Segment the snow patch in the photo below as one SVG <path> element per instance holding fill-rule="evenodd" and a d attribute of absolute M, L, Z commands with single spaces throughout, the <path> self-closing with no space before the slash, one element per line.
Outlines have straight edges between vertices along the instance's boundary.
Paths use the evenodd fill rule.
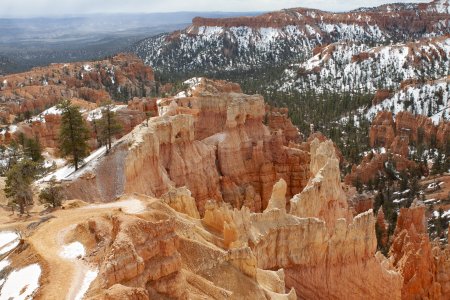
<path fill-rule="evenodd" d="M 18 245 L 20 241 L 20 235 L 14 232 L 0 232 L 0 255 L 2 255 L 14 249 Z"/>
<path fill-rule="evenodd" d="M 9 260 L 5 259 L 1 261 L 0 262 L 0 272 L 2 272 L 5 268 L 9 266 L 10 264 Z M 1 287 L 1 283 L 0 285 Z"/>
<path fill-rule="evenodd" d="M 450 216 L 450 210 L 446 210 L 448 211 L 444 211 L 442 215 L 442 218 L 446 218 L 446 217 Z M 438 218 L 440 214 L 439 211 L 434 211 L 433 214 L 434 217 L 437 218 Z"/>
<path fill-rule="evenodd" d="M 88 157 L 84 159 L 84 163 L 76 172 L 74 167 L 70 165 L 65 166 L 61 168 L 41 179 L 36 182 L 38 183 L 49 182 L 54 176 L 57 181 L 72 180 L 77 178 L 86 172 L 93 169 L 96 165 L 97 161 L 106 153 L 106 146 L 103 146 L 92 152 Z"/>
<path fill-rule="evenodd" d="M 81 300 L 83 299 L 85 294 L 88 290 L 92 282 L 94 281 L 98 274 L 98 270 L 89 270 L 85 275 L 83 280 L 82 285 L 78 292 L 75 296 L 74 300 Z"/>
<path fill-rule="evenodd" d="M 9 274 L 4 283 L 0 291 L 0 299 L 9 299 L 20 300 L 31 299 L 36 290 L 39 288 L 39 278 L 41 274 L 41 267 L 37 264 L 33 264 L 19 270 L 15 270 Z"/>
<path fill-rule="evenodd" d="M 61 257 L 68 259 L 77 259 L 77 258 L 85 256 L 86 254 L 85 250 L 84 245 L 77 241 L 63 246 L 63 248 L 60 254 Z"/>
<path fill-rule="evenodd" d="M 88 64 L 87 64 L 83 66 L 83 69 L 88 72 L 92 71 L 92 67 Z"/>
<path fill-rule="evenodd" d="M 102 117 L 102 110 L 105 108 L 99 107 L 95 109 L 94 109 L 89 112 L 87 117 L 87 121 L 92 122 L 90 121 L 101 119 Z M 127 108 L 127 105 L 115 105 L 115 106 L 111 108 L 111 110 L 112 112 L 116 112 L 123 109 Z"/>

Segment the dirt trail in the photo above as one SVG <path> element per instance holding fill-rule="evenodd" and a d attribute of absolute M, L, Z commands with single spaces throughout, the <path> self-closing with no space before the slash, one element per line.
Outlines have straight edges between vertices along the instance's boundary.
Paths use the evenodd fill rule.
<path fill-rule="evenodd" d="M 28 242 L 33 245 L 35 249 L 45 262 L 48 267 L 47 273 L 48 275 L 39 293 L 40 299 L 53 300 L 61 300 L 63 295 L 67 295 L 67 299 L 74 299 L 83 284 L 83 281 L 87 272 L 92 269 L 85 262 L 75 259 L 69 259 L 61 257 L 61 251 L 64 244 L 64 236 L 76 224 L 83 222 L 92 217 L 100 216 L 113 209 L 118 209 L 121 205 L 116 204 L 113 207 L 101 205 L 98 208 L 94 205 L 90 205 L 89 209 L 80 208 L 67 210 L 61 210 L 54 213 L 55 217 L 42 225 L 28 238 Z M 124 200 L 124 208 L 129 208 L 129 202 Z M 145 207 L 140 201 L 135 203 Z"/>

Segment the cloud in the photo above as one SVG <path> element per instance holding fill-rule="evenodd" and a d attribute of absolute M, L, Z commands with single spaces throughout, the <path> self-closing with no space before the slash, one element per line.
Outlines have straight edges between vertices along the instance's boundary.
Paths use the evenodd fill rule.
<path fill-rule="evenodd" d="M 363 2 L 359 0 L 247 0 L 141 0 L 14 0 L 0 0 L 0 17 L 54 16 L 73 15 L 88 13 L 118 13 L 151 12 L 197 11 L 265 11 L 278 10 L 283 8 L 298 7 L 306 7 L 315 8 L 332 11 L 343 11 L 357 8 L 362 6 L 375 6 L 391 2 L 427 2 L 425 1 L 409 0 L 405 1 L 399 0 L 368 0 Z"/>

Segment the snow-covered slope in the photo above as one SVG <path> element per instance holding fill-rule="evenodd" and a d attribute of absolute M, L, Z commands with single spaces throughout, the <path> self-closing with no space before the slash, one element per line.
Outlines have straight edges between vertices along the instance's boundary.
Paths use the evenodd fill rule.
<path fill-rule="evenodd" d="M 435 0 L 430 3 L 430 5 L 428 5 L 427 10 L 429 12 L 437 13 L 448 14 L 450 13 L 450 5 L 449 0 Z"/>
<path fill-rule="evenodd" d="M 404 80 L 418 80 L 437 79 L 449 74 L 450 42 L 450 35 L 440 37 L 427 39 L 415 42 L 370 48 L 365 45 L 360 45 L 345 42 L 332 44 L 325 47 L 313 57 L 304 63 L 291 66 L 285 73 L 285 77 L 281 81 L 281 89 L 287 90 L 293 87 L 299 90 L 310 89 L 342 92 L 343 91 L 367 91 L 372 92 L 378 89 L 398 89 Z"/>
<path fill-rule="evenodd" d="M 421 114 L 430 117 L 436 125 L 443 119 L 450 120 L 450 103 L 449 99 L 450 95 L 450 77 L 446 77 L 435 81 L 424 84 L 419 84 L 407 86 L 395 93 L 390 97 L 382 102 L 370 108 L 364 115 L 371 121 L 378 111 L 386 110 L 390 111 L 395 115 L 402 111 L 408 111 L 414 114 Z"/>
<path fill-rule="evenodd" d="M 186 72 L 197 70 L 209 70 L 219 67 L 224 70 L 248 69 L 254 66 L 260 66 L 272 63 L 281 63 L 287 58 L 292 59 L 297 58 L 302 60 L 308 56 L 321 37 L 315 35 L 311 30 L 311 36 L 306 32 L 294 26 L 289 26 L 282 28 L 273 28 L 269 27 L 259 28 L 253 28 L 246 26 L 233 27 L 229 28 L 202 26 L 196 29 L 196 34 L 190 33 L 194 30 L 192 27 L 181 33 L 175 38 L 165 35 L 148 39 L 136 45 L 135 50 L 145 63 L 160 69 L 171 71 L 179 70 Z"/>
<path fill-rule="evenodd" d="M 310 57 L 314 46 L 349 40 L 370 45 L 393 42 L 403 42 L 413 39 L 441 35 L 450 32 L 450 14 L 442 13 L 447 2 L 438 4 L 395 4 L 345 13 L 331 13 L 323 11 L 303 8 L 289 9 L 253 17 L 218 19 L 195 18 L 192 25 L 185 30 L 146 39 L 136 44 L 132 49 L 136 53 L 148 64 L 161 71 L 183 72 L 202 71 L 225 71 L 245 69 L 276 64 L 297 63 Z"/>

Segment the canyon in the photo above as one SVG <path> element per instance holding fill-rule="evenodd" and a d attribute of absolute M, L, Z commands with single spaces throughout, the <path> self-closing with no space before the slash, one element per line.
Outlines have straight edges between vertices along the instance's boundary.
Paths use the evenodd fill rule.
<path fill-rule="evenodd" d="M 20 244 L 6 255 L 9 262 L 17 268 L 31 263 L 39 265 L 45 275 L 40 277 L 34 299 L 56 299 L 62 293 L 68 293 L 90 277 L 84 296 L 90 299 L 325 299 L 360 299 L 361 294 L 373 299 L 409 299 L 418 293 L 433 299 L 444 299 L 449 287 L 448 275 L 449 251 L 432 245 L 426 232 L 424 211 L 422 207 L 401 210 L 389 257 L 377 251 L 376 223 L 377 216 L 370 207 L 357 214 L 349 205 L 348 186 L 341 182 L 340 155 L 331 141 L 316 134 L 306 141 L 301 143 L 301 135 L 287 118 L 287 111 L 268 107 L 260 95 L 244 95 L 237 84 L 194 77 L 186 83 L 187 88 L 175 97 L 158 100 L 156 105 L 145 105 L 145 100 L 135 98 L 127 106 L 137 112 L 156 106 L 159 115 L 143 121 L 116 141 L 108 154 L 102 154 L 62 181 L 66 200 L 62 209 L 53 211 L 43 220 L 37 213 L 18 225 L 2 224 L 0 229 L 21 232 Z M 84 251 L 69 260 L 61 256 L 62 248 L 79 243 Z M 382 124 L 394 126 L 392 115 L 390 121 Z M 60 280 L 72 276 L 73 280 Z"/>
<path fill-rule="evenodd" d="M 450 0 L 434 0 L 428 3 L 395 3 L 343 12 L 330 12 L 306 8 L 291 8 L 278 11 L 224 18 L 195 17 L 185 29 L 146 38 L 134 44 L 125 52 L 91 61 L 52 64 L 16 74 L 0 75 L 0 175 L 0 233 L 0 299 L 89 299 L 93 300 L 246 299 L 288 300 L 305 299 L 350 299 L 447 300 L 450 294 L 450 182 L 449 172 L 450 128 L 449 80 L 450 34 Z M 58 105 L 65 98 L 78 109 L 88 130 L 86 155 L 75 168 L 71 163 L 71 154 L 63 158 L 60 141 L 63 113 Z M 107 125 L 118 126 L 107 146 L 102 131 L 105 102 L 112 113 Z"/>

